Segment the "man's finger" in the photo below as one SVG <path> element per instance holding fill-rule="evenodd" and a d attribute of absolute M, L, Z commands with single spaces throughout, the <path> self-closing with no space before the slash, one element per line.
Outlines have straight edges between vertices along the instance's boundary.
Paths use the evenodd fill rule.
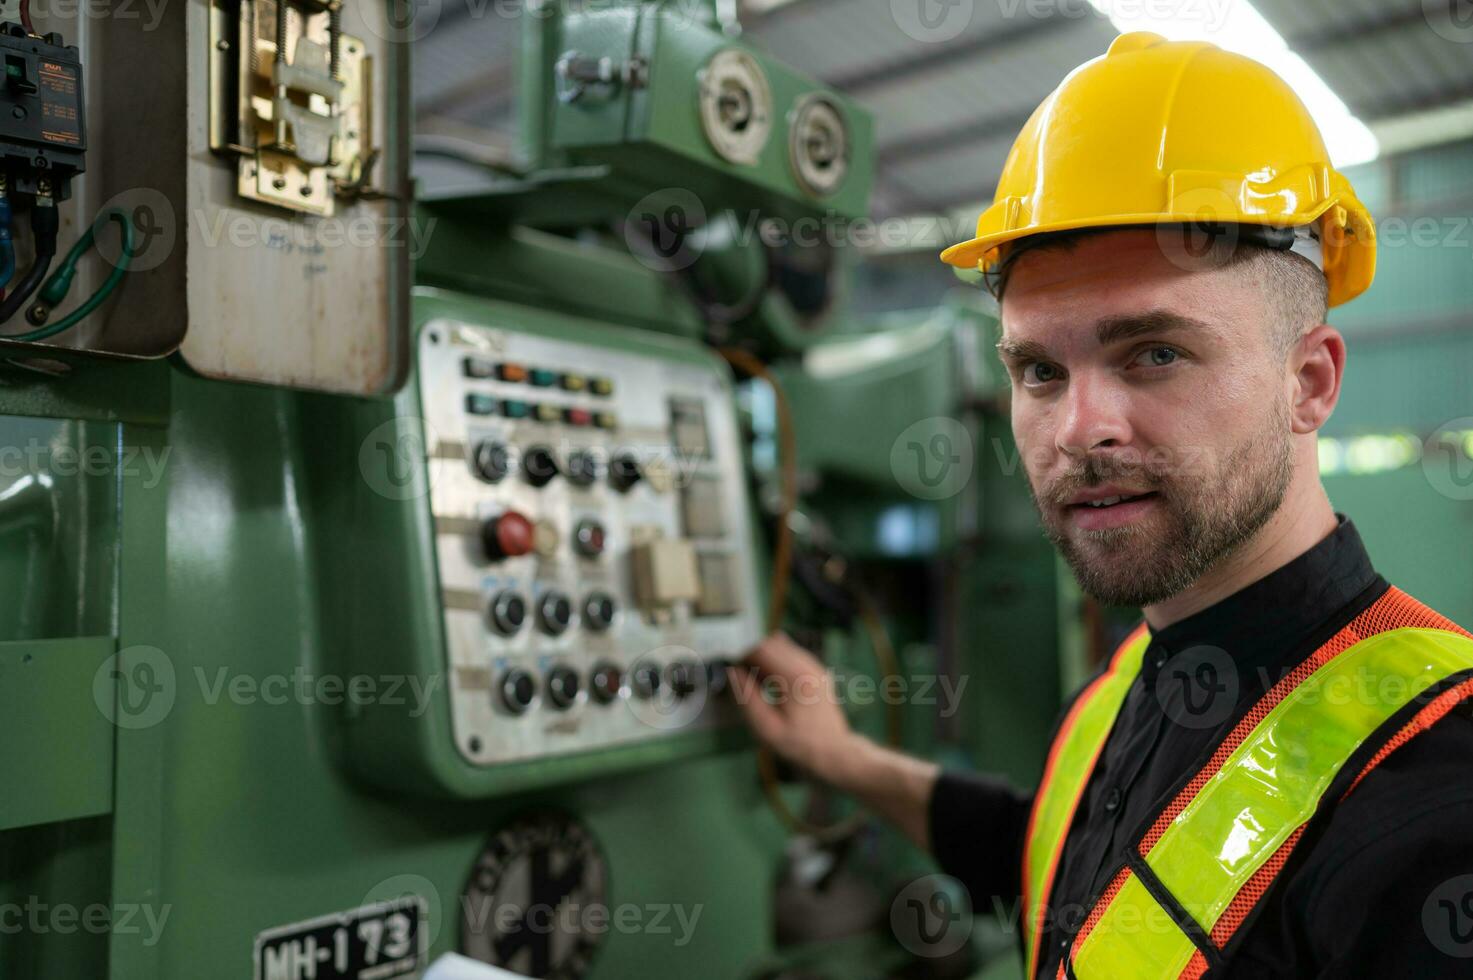
<path fill-rule="evenodd" d="M 795 643 L 785 634 L 779 632 L 767 635 L 745 658 L 745 664 L 758 668 L 763 674 L 773 674 L 788 678 L 823 670 L 822 664 L 811 654 Z"/>
<path fill-rule="evenodd" d="M 766 701 L 762 694 L 761 683 L 755 672 L 739 665 L 728 668 L 729 678 L 738 704 L 756 733 L 765 742 L 772 743 L 780 735 L 783 725 L 778 709 Z"/>

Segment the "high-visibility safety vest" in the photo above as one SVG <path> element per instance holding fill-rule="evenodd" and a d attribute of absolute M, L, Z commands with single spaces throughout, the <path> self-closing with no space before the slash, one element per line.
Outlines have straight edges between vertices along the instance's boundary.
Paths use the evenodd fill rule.
<path fill-rule="evenodd" d="M 1281 679 L 1254 705 L 1124 857 L 1075 936 L 1057 972 L 1084 980 L 1199 978 L 1222 962 L 1222 951 L 1275 880 L 1312 818 L 1345 797 L 1388 755 L 1473 695 L 1473 635 L 1394 587 Z M 1060 856 L 1079 802 L 1125 697 L 1138 675 L 1151 637 L 1143 623 L 1120 646 L 1107 668 L 1075 701 L 1056 736 L 1031 813 L 1024 855 L 1024 930 L 1029 978 L 1039 976 L 1041 933 Z M 1342 771 L 1355 777 L 1337 799 L 1328 798 Z"/>

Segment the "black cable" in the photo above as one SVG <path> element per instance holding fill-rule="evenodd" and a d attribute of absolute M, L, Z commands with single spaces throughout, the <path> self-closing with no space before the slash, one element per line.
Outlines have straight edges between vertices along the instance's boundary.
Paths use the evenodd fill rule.
<path fill-rule="evenodd" d="M 31 211 L 31 225 L 35 241 L 35 256 L 25 276 L 0 304 L 0 323 L 8 322 L 26 303 L 45 278 L 55 255 L 59 225 L 59 214 L 54 204 L 44 205 L 38 201 Z"/>

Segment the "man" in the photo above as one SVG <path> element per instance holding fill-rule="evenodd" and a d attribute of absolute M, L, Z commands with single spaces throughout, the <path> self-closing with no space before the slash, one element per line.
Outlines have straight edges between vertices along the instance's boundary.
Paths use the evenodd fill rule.
<path fill-rule="evenodd" d="M 1473 876 L 1473 641 L 1464 630 L 1392 587 L 1375 572 L 1352 523 L 1334 512 L 1318 477 L 1317 432 L 1337 405 L 1346 345 L 1324 314 L 1368 287 L 1374 267 L 1374 229 L 1346 180 L 1330 167 L 1321 138 L 1299 100 L 1265 67 L 1209 46 L 1132 33 L 1065 80 L 1022 131 L 976 239 L 946 251 L 946 261 L 982 269 L 999 299 L 1003 334 L 998 350 L 1012 378 L 1012 426 L 1043 527 L 1087 592 L 1107 603 L 1141 605 L 1145 620 L 1059 722 L 1042 785 L 1031 799 L 988 777 L 951 772 L 875 745 L 852 732 L 833 698 L 762 699 L 756 686 L 763 677 L 789 691 L 831 689 L 822 664 L 781 635 L 768 638 L 732 676 L 751 725 L 773 749 L 886 816 L 968 886 L 979 909 L 1022 902 L 1023 946 L 1031 977 L 1454 977 L 1473 970 Z"/>

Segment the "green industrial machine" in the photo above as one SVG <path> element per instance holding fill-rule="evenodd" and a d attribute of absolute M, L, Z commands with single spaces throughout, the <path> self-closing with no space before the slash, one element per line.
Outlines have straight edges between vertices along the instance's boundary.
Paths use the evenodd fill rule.
<path fill-rule="evenodd" d="M 629 2 L 523 16 L 523 157 L 464 192 L 411 194 L 404 22 L 364 0 L 203 0 L 160 27 L 110 20 L 82 38 L 81 64 L 179 69 L 159 93 L 87 82 L 90 118 L 119 120 L 89 145 L 68 228 L 116 210 L 141 237 L 83 257 L 78 281 L 91 290 L 122 263 L 122 286 L 68 333 L 0 340 L 0 768 L 0 978 L 35 980 L 301 980 L 419 976 L 450 952 L 536 978 L 968 977 L 1011 949 L 1016 924 L 984 913 L 937 957 L 914 888 L 933 870 L 926 856 L 792 771 L 763 777 L 721 669 L 776 624 L 823 653 L 841 679 L 898 678 L 912 694 L 894 703 L 854 694 L 854 723 L 917 753 L 1033 776 L 1060 686 L 1056 640 L 1079 615 L 1028 512 L 988 356 L 993 322 L 965 295 L 903 317 L 862 318 L 846 308 L 847 249 L 804 245 L 792 230 L 864 215 L 870 179 L 870 121 L 861 108 L 747 45 L 705 5 Z"/>

